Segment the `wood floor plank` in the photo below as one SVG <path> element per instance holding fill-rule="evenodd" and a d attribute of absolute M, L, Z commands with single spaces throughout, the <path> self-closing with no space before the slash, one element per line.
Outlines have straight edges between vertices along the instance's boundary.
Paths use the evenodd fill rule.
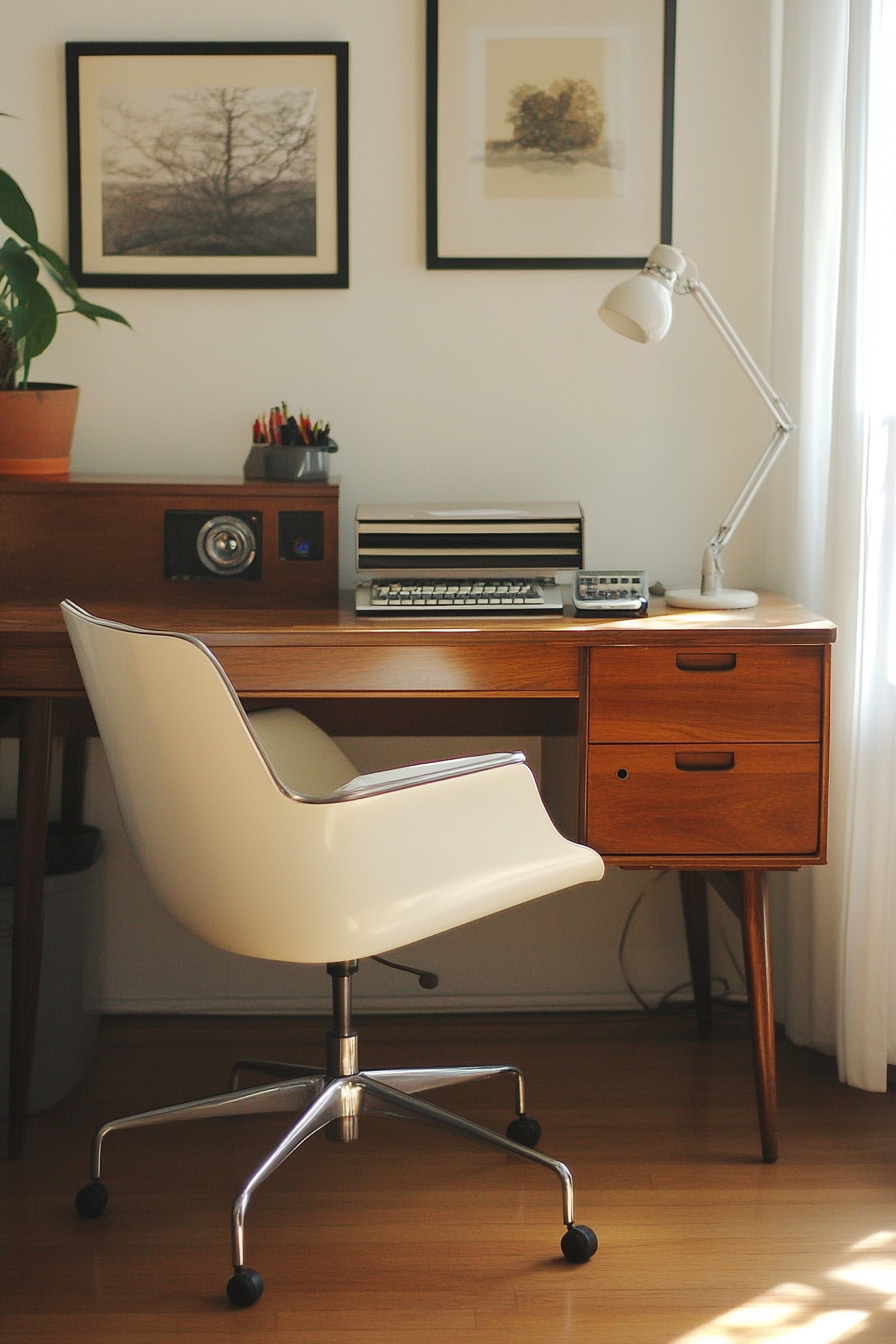
<path fill-rule="evenodd" d="M 246 1223 L 248 1259 L 265 1277 L 266 1293 L 250 1312 L 228 1308 L 223 1292 L 229 1269 L 229 1208 L 239 1185 L 289 1123 L 284 1114 L 188 1124 L 113 1135 L 104 1161 L 111 1202 L 101 1219 L 82 1222 L 73 1211 L 73 1194 L 85 1180 L 94 1125 L 118 1114 L 222 1089 L 232 1059 L 249 1055 L 314 1061 L 322 1057 L 324 1023 L 306 1019 L 110 1019 L 103 1022 L 98 1060 L 84 1084 L 52 1112 L 29 1120 L 24 1158 L 0 1165 L 0 1250 L 5 1268 L 1 1344 L 218 1344 L 232 1340 L 383 1344 L 541 1344 L 558 1339 L 603 1344 L 827 1344 L 854 1337 L 868 1344 L 896 1340 L 896 1098 L 844 1088 L 832 1061 L 779 1040 L 781 1158 L 775 1167 L 762 1163 L 757 1139 L 747 1020 L 735 1010 L 715 1015 L 713 1040 L 700 1041 L 690 1015 L 502 1015 L 373 1019 L 360 1023 L 365 1065 L 513 1061 L 526 1069 L 530 1108 L 543 1125 L 542 1149 L 568 1163 L 575 1177 L 577 1216 L 598 1230 L 601 1248 L 588 1266 L 571 1266 L 558 1255 L 562 1224 L 559 1185 L 552 1173 L 447 1133 L 364 1116 L 359 1143 L 337 1146 L 316 1135 L 256 1193 Z M 513 1111 L 506 1079 L 440 1092 L 439 1102 L 501 1130 Z"/>

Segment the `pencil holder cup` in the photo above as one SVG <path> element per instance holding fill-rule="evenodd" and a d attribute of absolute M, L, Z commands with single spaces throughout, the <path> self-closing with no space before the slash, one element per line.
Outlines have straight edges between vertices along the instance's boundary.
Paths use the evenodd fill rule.
<path fill-rule="evenodd" d="M 339 447 L 331 439 L 327 444 L 315 447 L 254 444 L 245 463 L 243 472 L 245 480 L 257 480 L 318 482 L 327 481 L 329 477 L 329 456 Z"/>

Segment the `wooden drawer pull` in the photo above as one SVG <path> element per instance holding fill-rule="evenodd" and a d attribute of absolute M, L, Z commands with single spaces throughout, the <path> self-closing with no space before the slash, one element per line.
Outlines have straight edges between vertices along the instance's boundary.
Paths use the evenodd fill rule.
<path fill-rule="evenodd" d="M 735 768 L 735 753 L 730 751 L 681 751 L 675 753 L 675 764 L 677 770 L 698 772 L 705 771 L 727 771 Z"/>
<path fill-rule="evenodd" d="M 734 670 L 736 666 L 737 653 L 677 653 L 676 658 L 676 667 L 680 670 L 686 672 L 724 672 Z"/>

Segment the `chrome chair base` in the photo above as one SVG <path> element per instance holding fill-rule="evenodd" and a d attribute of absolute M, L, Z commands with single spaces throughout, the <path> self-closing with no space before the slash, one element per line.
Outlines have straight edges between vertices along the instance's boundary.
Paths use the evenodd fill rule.
<path fill-rule="evenodd" d="M 277 1146 L 254 1171 L 233 1203 L 231 1221 L 233 1275 L 226 1288 L 231 1304 L 245 1308 L 257 1301 L 263 1290 L 262 1276 L 245 1265 L 244 1233 L 247 1210 L 254 1192 L 301 1144 L 325 1127 L 329 1138 L 346 1143 L 358 1138 L 359 1116 L 368 1114 L 410 1119 L 457 1132 L 552 1170 L 560 1182 L 565 1233 L 561 1241 L 562 1254 L 578 1264 L 589 1260 L 599 1246 L 592 1229 L 574 1223 L 573 1181 L 566 1165 L 535 1150 L 541 1131 L 537 1122 L 526 1114 L 524 1078 L 520 1070 L 513 1065 L 455 1066 L 361 1071 L 358 1066 L 358 1037 L 351 1027 L 351 980 L 358 963 L 328 964 L 333 981 L 333 1028 L 327 1035 L 327 1068 L 258 1059 L 240 1059 L 231 1070 L 231 1090 L 213 1096 L 141 1112 L 107 1122 L 98 1129 L 92 1147 L 90 1183 L 76 1195 L 76 1209 L 85 1219 L 101 1215 L 109 1197 L 101 1179 L 103 1146 L 107 1137 L 116 1132 L 186 1120 L 287 1111 L 298 1112 L 295 1120 Z M 507 1074 L 514 1079 L 516 1115 L 505 1136 L 425 1100 L 416 1094 L 442 1087 L 496 1077 Z M 266 1073 L 279 1080 L 251 1087 L 237 1087 L 244 1072 Z"/>
<path fill-rule="evenodd" d="M 231 1222 L 232 1259 L 235 1272 L 227 1291 L 235 1305 L 251 1305 L 235 1298 L 249 1296 L 254 1303 L 261 1292 L 261 1277 L 246 1268 L 244 1227 L 249 1203 L 257 1188 L 303 1143 L 323 1128 L 340 1142 L 357 1138 L 359 1115 L 369 1114 L 410 1119 L 457 1132 L 552 1170 L 561 1183 L 563 1221 L 569 1233 L 574 1232 L 575 1244 L 595 1235 L 574 1222 L 573 1179 L 566 1165 L 506 1136 L 418 1097 L 418 1093 L 460 1083 L 509 1074 L 516 1082 L 516 1117 L 535 1126 L 524 1110 L 524 1082 L 521 1072 L 512 1065 L 468 1066 L 372 1070 L 328 1079 L 324 1071 L 277 1061 L 240 1060 L 232 1072 L 252 1070 L 291 1075 L 275 1082 L 236 1090 L 118 1118 L 100 1126 L 93 1143 L 90 1184 L 80 1191 L 75 1203 L 83 1217 L 99 1216 L 106 1204 L 107 1193 L 101 1181 L 103 1145 L 110 1135 L 126 1130 L 187 1120 L 299 1110 L 299 1115 L 280 1142 L 252 1174 L 233 1203 Z M 568 1255 L 570 1259 L 590 1259 L 590 1255 Z"/>

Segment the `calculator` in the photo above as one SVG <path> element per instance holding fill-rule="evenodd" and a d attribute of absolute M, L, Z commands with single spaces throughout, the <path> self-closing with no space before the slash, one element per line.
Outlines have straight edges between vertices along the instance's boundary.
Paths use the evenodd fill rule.
<path fill-rule="evenodd" d="M 648 593 L 644 571 L 628 569 L 607 569 L 597 570 L 580 570 L 576 572 L 573 587 L 573 606 L 579 615 L 611 618 L 646 615 L 648 607 Z"/>

